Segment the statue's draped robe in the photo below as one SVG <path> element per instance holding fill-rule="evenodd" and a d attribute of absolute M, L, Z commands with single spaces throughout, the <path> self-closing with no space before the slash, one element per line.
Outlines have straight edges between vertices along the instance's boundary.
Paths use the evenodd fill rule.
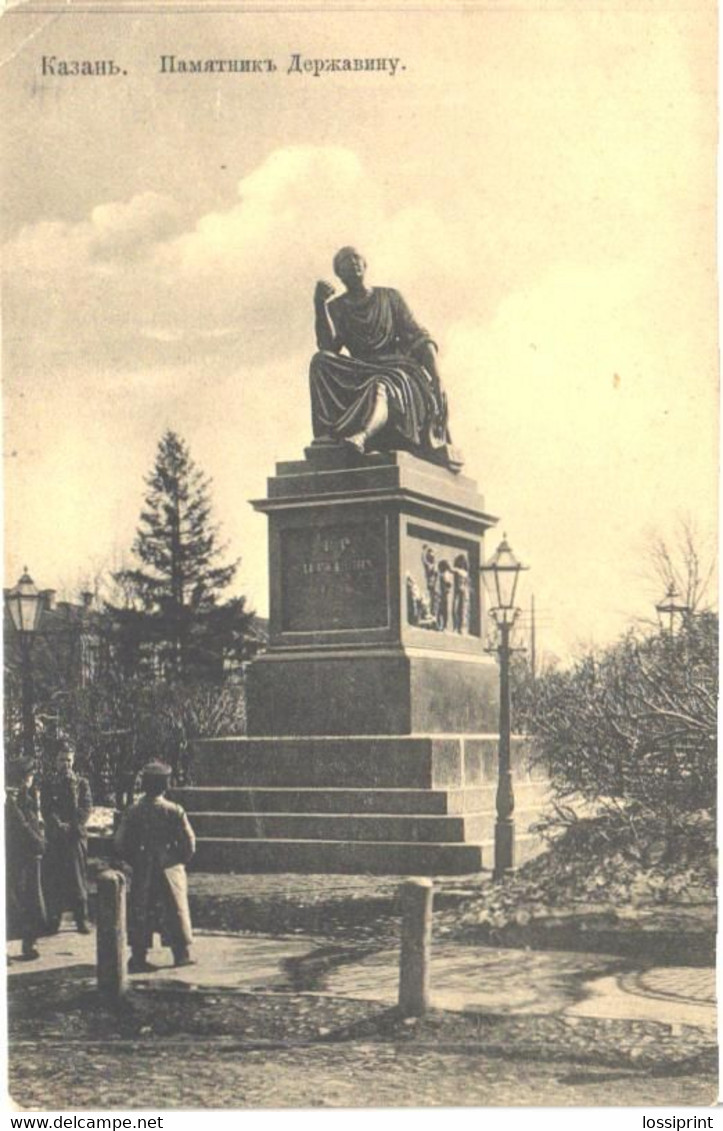
<path fill-rule="evenodd" d="M 195 849 L 195 836 L 183 808 L 163 797 L 151 798 L 145 796 L 125 813 L 115 839 L 115 846 L 118 853 L 132 868 L 128 908 L 128 940 L 132 949 L 144 951 L 151 947 L 154 932 L 160 933 L 163 943 L 177 951 L 193 942 L 185 866 L 192 859 Z"/>
<path fill-rule="evenodd" d="M 78 920 L 85 920 L 88 912 L 87 863 L 87 823 L 91 812 L 92 800 L 89 784 L 86 778 L 73 773 L 52 778 L 41 792 L 42 808 L 46 831 L 47 851 L 43 860 L 43 879 L 50 930 L 56 930 L 63 912 L 70 909 Z"/>
<path fill-rule="evenodd" d="M 419 346 L 432 341 L 426 330 L 418 324 L 400 294 L 391 288 L 374 288 L 359 301 L 345 293 L 331 301 L 327 308 L 335 330 L 335 350 L 347 349 L 349 355 L 329 350 L 321 350 L 312 359 L 310 373 L 313 430 L 315 438 L 325 437 L 344 438 L 362 430 L 374 404 L 377 382 L 382 382 L 387 392 L 389 418 L 384 430 L 385 446 L 425 450 L 439 446 L 447 441 L 446 405 L 441 402 L 431 376 L 413 354 Z"/>

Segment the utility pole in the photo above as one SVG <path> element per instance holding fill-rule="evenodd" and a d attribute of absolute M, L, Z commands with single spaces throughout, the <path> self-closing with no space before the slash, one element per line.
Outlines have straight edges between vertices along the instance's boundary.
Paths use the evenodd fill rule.
<path fill-rule="evenodd" d="M 535 599 L 534 594 L 531 597 L 531 617 L 530 640 L 530 655 L 532 683 L 535 684 L 536 678 L 536 632 L 535 609 Z"/>

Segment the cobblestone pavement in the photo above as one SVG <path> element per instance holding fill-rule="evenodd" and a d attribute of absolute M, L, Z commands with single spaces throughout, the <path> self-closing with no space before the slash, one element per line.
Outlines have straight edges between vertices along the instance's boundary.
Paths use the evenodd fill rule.
<path fill-rule="evenodd" d="M 565 1010 L 568 1016 L 607 1019 L 650 1020 L 662 1021 L 676 1027 L 688 1025 L 704 1029 L 713 1034 L 717 1025 L 717 1013 L 714 1000 L 702 1002 L 694 997 L 694 989 L 689 997 L 686 990 L 687 968 L 676 968 L 681 972 L 677 981 L 682 993 L 678 996 L 650 992 L 645 983 L 644 976 L 636 973 L 597 978 L 585 985 L 586 998 Z M 663 970 L 657 968 L 649 972 L 653 977 Z M 710 971 L 710 977 L 714 979 L 714 971 Z"/>
<path fill-rule="evenodd" d="M 636 984 L 644 993 L 694 1002 L 715 1003 L 716 995 L 715 970 L 711 968 L 662 967 L 651 969 L 636 976 Z"/>
<path fill-rule="evenodd" d="M 340 946 L 309 936 L 282 938 L 199 931 L 195 944 L 196 966 L 174 970 L 168 950 L 159 949 L 148 956 L 160 966 L 155 973 L 131 979 L 170 1001 L 173 991 L 197 988 L 190 1016 L 197 1019 L 202 998 L 214 1025 L 208 1034 L 195 1036 L 174 1026 L 159 1036 L 89 1030 L 83 1040 L 72 1024 L 61 1040 L 57 1022 L 35 1026 L 27 1020 L 9 1049 L 10 1095 L 25 1109 L 225 1108 L 337 1106 L 487 1106 L 708 1105 L 715 1102 L 716 1083 L 695 1056 L 706 1045 L 714 1012 L 713 971 L 681 967 L 634 971 L 618 958 L 551 951 L 541 953 L 435 943 L 433 975 L 437 1004 L 448 1010 L 510 1015 L 504 1025 L 532 1027 L 530 1039 L 502 1039 L 499 1026 L 472 1042 L 464 1034 L 406 1047 L 395 1039 L 369 1041 L 365 1031 L 344 1039 L 322 1040 L 323 1029 L 308 1043 L 289 1044 L 289 1003 L 303 1000 L 322 1010 L 326 999 L 359 1009 L 359 999 L 391 1004 L 397 997 L 398 951 L 364 946 Z M 9 960 L 10 987 L 44 983 L 57 984 L 55 974 L 63 969 L 81 995 L 95 986 L 95 936 L 80 936 L 66 923 L 58 935 L 41 941 L 41 960 L 31 963 Z M 607 978 L 633 1018 L 640 1004 L 655 1011 L 656 1020 L 674 1020 L 676 1010 L 701 1010 L 699 1030 L 680 1028 L 678 1061 L 657 1052 L 660 1036 L 639 1029 L 624 1038 L 630 1048 L 618 1046 L 614 1020 L 589 1020 L 575 1012 L 587 1004 L 590 1017 L 609 1017 L 595 1009 L 600 1000 L 612 1000 L 596 990 Z M 219 1031 L 212 987 L 225 988 L 230 1000 L 240 1001 L 237 991 L 251 991 L 281 1019 L 280 1038 L 252 1037 L 249 1027 Z M 570 1026 L 570 1038 L 552 1058 L 539 1025 Z M 657 1051 L 647 1067 L 633 1055 L 649 1056 L 651 1047 Z M 571 1060 L 578 1033 L 582 1058 Z M 599 1055 L 602 1045 L 616 1054 L 612 1060 Z M 463 1023 L 467 1013 L 445 1013 Z M 588 1045 L 597 1052 L 584 1064 Z"/>
<path fill-rule="evenodd" d="M 203 987 L 216 986 L 247 990 L 275 990 L 289 986 L 286 966 L 289 961 L 300 960 L 319 946 L 315 940 L 259 937 L 197 932 L 193 953 L 197 960 L 196 966 L 175 969 L 168 948 L 158 947 L 148 952 L 149 961 L 158 968 L 152 975 L 143 975 L 143 980 L 161 984 L 180 984 Z M 9 977 L 24 977 L 40 971 L 59 969 L 72 966 L 86 966 L 90 982 L 94 979 L 95 949 L 95 936 L 81 936 L 66 924 L 58 935 L 40 940 L 41 959 L 33 963 L 21 962 L 11 957 L 9 968 Z M 19 951 L 19 944 L 14 945 L 15 956 Z"/>
<path fill-rule="evenodd" d="M 586 978 L 594 978 L 617 961 L 600 955 L 592 956 L 551 951 L 535 952 L 447 944 L 433 946 L 431 988 L 432 1003 L 439 1008 L 456 1011 L 479 1010 L 507 1014 L 529 1013 L 544 1014 L 563 1012 L 582 995 L 578 984 Z M 399 977 L 399 950 L 385 949 L 353 963 L 341 965 L 331 970 L 324 980 L 323 988 L 337 995 L 394 1004 L 397 998 Z"/>
<path fill-rule="evenodd" d="M 715 1030 L 716 1021 L 714 969 L 688 967 L 658 967 L 644 971 L 625 971 L 625 964 L 609 956 L 549 951 L 540 952 L 438 943 L 432 950 L 432 1003 L 439 1008 L 454 1011 L 477 1011 L 501 1014 L 563 1014 L 568 1016 L 647 1020 Z M 198 965 L 174 970 L 168 949 L 149 952 L 149 960 L 159 967 L 155 973 L 143 976 L 144 981 L 243 990 L 299 989 L 394 1005 L 398 994 L 399 958 L 398 949 L 330 948 L 321 940 L 307 937 L 281 938 L 198 932 L 193 950 Z M 78 935 L 66 925 L 60 934 L 40 941 L 41 959 L 34 963 L 10 962 L 9 977 L 24 977 L 34 972 L 73 966 L 86 966 L 91 981 L 95 959 L 95 937 Z"/>
<path fill-rule="evenodd" d="M 537 952 L 442 944 L 433 949 L 431 1002 L 441 1009 L 517 1014 L 562 1014 L 571 1016 L 658 1021 L 675 1025 L 691 1025 L 716 1030 L 715 970 L 679 967 L 609 975 L 604 970 L 616 961 L 610 957 L 553 951 Z M 394 1003 L 398 987 L 398 952 L 387 950 L 363 958 L 359 963 L 341 966 L 328 975 L 325 988 L 339 995 Z"/>
<path fill-rule="evenodd" d="M 287 1050 L 239 1049 L 237 1041 L 190 1041 L 147 1044 L 133 1041 L 123 1045 L 19 1042 L 13 1045 L 10 1063 L 10 1092 L 25 1110 L 98 1109 L 107 1110 L 185 1108 L 460 1106 L 521 1106 L 710 1105 L 716 1100 L 715 1083 L 706 1075 L 666 1076 L 665 1080 L 636 1070 L 591 1068 L 570 1064 L 493 1058 L 451 1050 L 408 1050 L 393 1046 L 361 1043 Z"/>

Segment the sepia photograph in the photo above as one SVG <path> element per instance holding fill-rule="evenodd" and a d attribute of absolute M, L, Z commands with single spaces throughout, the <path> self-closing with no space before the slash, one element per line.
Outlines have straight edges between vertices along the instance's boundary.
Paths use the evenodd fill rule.
<path fill-rule="evenodd" d="M 393 3 L 208 0 L 7 0 L 0 19 L 4 585 L 3 696 L 7 1047 L 6 1111 L 150 1113 L 125 1126 L 162 1128 L 161 1113 L 339 1108 L 598 1108 L 683 1109 L 690 1128 L 706 1128 L 719 1095 L 716 990 L 718 603 L 717 9 L 712 0 L 673 5 L 664 0 L 399 0 Z"/>

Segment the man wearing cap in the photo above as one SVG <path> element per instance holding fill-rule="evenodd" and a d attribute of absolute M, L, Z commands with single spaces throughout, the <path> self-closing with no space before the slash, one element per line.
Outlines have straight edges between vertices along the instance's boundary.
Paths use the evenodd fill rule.
<path fill-rule="evenodd" d="M 193 965 L 189 950 L 193 938 L 188 900 L 185 865 L 192 859 L 195 849 L 195 836 L 183 808 L 164 797 L 172 770 L 166 765 L 155 761 L 144 766 L 142 778 L 143 797 L 124 813 L 115 838 L 116 851 L 132 868 L 129 900 L 128 935 L 131 952 L 128 968 L 130 973 L 140 973 L 155 969 L 147 960 L 147 950 L 152 947 L 154 932 L 160 932 L 163 944 L 172 948 L 175 966 Z"/>
<path fill-rule="evenodd" d="M 59 753 L 56 760 L 56 772 L 41 792 L 41 805 L 46 828 L 47 850 L 43 868 L 44 885 L 48 910 L 48 923 L 50 934 L 59 930 L 63 912 L 69 910 L 73 913 L 79 933 L 88 935 L 87 830 L 92 804 L 90 787 L 86 778 L 74 771 L 75 755 L 73 748 L 66 748 Z"/>
<path fill-rule="evenodd" d="M 6 785 L 5 826 L 7 878 L 6 894 L 7 900 L 6 932 L 8 940 L 22 939 L 22 960 L 29 961 L 40 957 L 36 945 L 38 936 L 46 931 L 46 914 L 41 883 L 40 865 L 45 846 L 45 840 L 39 798 L 34 782 L 35 772 L 34 761 L 27 759 L 8 769 Z M 17 783 L 17 789 L 10 788 L 12 783 Z"/>

